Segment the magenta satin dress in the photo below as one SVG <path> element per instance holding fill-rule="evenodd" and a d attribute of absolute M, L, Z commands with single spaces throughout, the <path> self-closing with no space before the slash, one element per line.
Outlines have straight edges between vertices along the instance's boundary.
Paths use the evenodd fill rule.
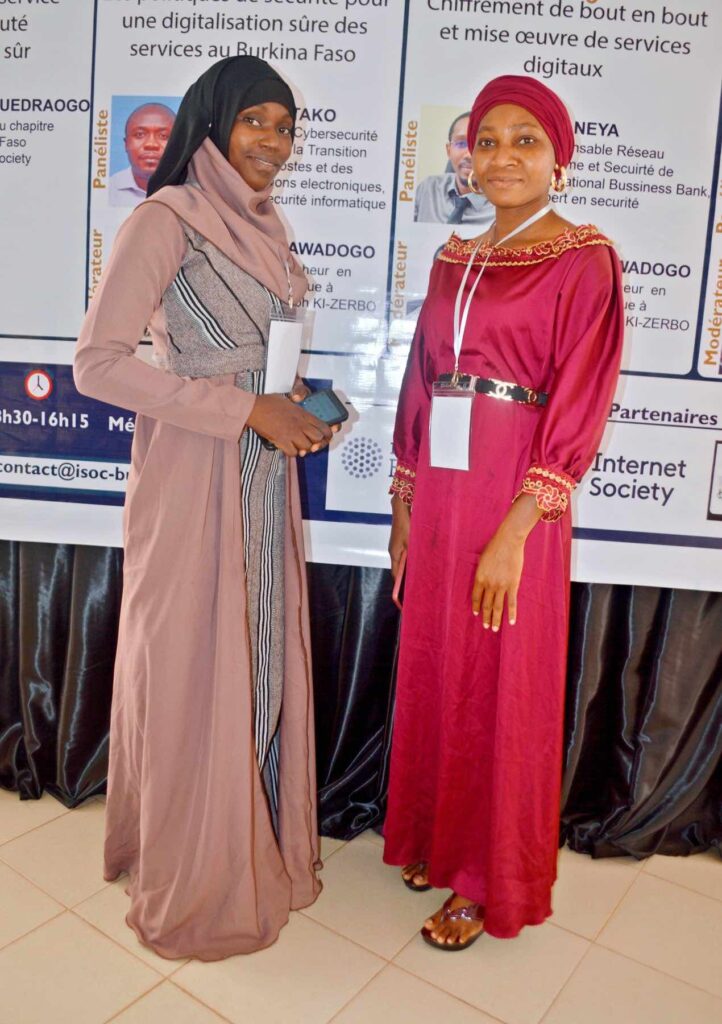
<path fill-rule="evenodd" d="M 393 488 L 412 508 L 394 726 L 384 860 L 394 866 L 428 860 L 430 882 L 485 905 L 485 931 L 497 937 L 515 937 L 523 926 L 541 923 L 550 915 L 557 856 L 570 571 L 571 517 L 568 496 L 593 460 L 610 410 L 621 359 L 623 316 L 620 264 L 610 242 L 590 224 L 566 231 L 555 240 L 522 249 L 500 249 L 493 253 L 474 296 L 460 361 L 460 372 L 526 385 L 551 395 L 543 408 L 475 395 L 469 472 L 430 467 L 428 430 L 432 383 L 440 374 L 453 372 L 453 305 L 473 244 L 453 236 L 435 262 L 401 390 L 393 444 L 398 462 Z M 533 493 L 544 515 L 527 539 L 515 627 L 504 623 L 496 635 L 471 614 L 471 594 L 478 558 L 519 492 Z M 489 252 L 482 247 L 475 260 L 479 266 Z"/>

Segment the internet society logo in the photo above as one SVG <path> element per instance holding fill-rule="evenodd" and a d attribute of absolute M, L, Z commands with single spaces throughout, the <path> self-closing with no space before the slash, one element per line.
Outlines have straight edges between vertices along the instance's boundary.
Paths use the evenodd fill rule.
<path fill-rule="evenodd" d="M 382 465 L 383 459 L 382 449 L 378 443 L 369 437 L 357 436 L 349 439 L 343 447 L 341 458 L 343 467 L 349 475 L 357 479 L 367 479 L 378 473 Z"/>

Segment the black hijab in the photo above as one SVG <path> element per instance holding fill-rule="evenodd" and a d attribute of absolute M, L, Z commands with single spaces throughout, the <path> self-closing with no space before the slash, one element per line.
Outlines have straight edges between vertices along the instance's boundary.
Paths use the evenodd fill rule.
<path fill-rule="evenodd" d="M 249 56 L 223 58 L 208 69 L 187 91 L 182 101 L 169 139 L 156 171 L 149 181 L 147 193 L 149 197 L 164 186 L 182 184 L 186 181 L 188 163 L 205 138 L 210 138 L 221 153 L 227 157 L 231 130 L 239 111 L 264 102 L 277 102 L 286 108 L 295 122 L 297 110 L 291 89 L 270 65 L 258 58 Z"/>

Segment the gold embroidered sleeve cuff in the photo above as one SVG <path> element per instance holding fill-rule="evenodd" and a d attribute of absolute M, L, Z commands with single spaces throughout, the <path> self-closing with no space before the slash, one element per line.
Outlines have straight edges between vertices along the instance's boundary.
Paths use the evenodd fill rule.
<path fill-rule="evenodd" d="M 411 506 L 413 502 L 416 472 L 398 462 L 389 492 L 391 494 L 397 494 L 406 505 Z"/>
<path fill-rule="evenodd" d="M 542 512 L 541 520 L 545 522 L 555 522 L 565 513 L 568 507 L 570 493 L 576 485 L 576 481 L 565 474 L 551 471 L 539 466 L 532 466 L 528 470 L 519 493 L 532 494 L 535 498 L 537 506 Z"/>

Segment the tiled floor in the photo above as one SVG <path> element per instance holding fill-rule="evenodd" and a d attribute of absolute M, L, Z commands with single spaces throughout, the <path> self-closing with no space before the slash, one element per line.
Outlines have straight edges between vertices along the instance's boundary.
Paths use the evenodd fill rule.
<path fill-rule="evenodd" d="M 428 948 L 416 934 L 422 919 L 440 902 L 436 893 L 410 894 L 400 883 L 397 871 L 381 864 L 381 840 L 371 832 L 350 843 L 323 840 L 325 890 L 313 908 L 294 914 L 277 943 L 265 952 L 214 963 L 164 960 L 140 946 L 123 920 L 127 905 L 122 882 L 106 885 L 100 874 L 104 803 L 97 799 L 70 813 L 50 797 L 22 804 L 15 795 L 0 791 L 0 1024 L 219 1024 L 374 1024 L 633 1024 L 722 1024 L 722 861 L 712 854 L 685 859 L 655 857 L 642 864 L 626 859 L 596 861 L 563 850 L 552 921 L 507 942 L 484 937 L 469 952 L 447 957 Z"/>

